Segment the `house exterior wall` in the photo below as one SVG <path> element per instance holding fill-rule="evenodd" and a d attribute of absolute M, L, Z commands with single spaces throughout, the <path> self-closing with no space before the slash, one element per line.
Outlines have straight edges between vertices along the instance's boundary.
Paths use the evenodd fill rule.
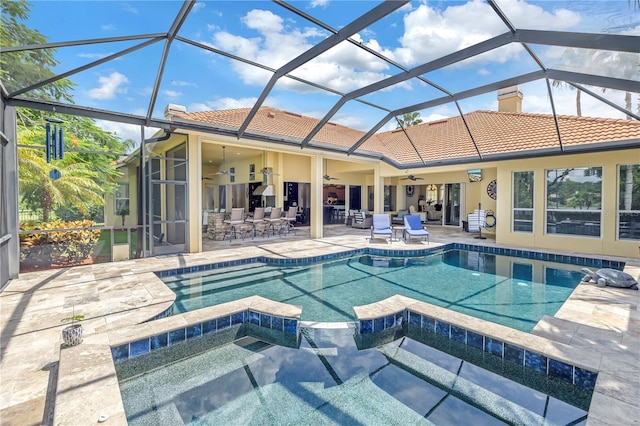
<path fill-rule="evenodd" d="M 367 186 L 378 183 L 377 188 L 381 192 L 384 185 L 397 185 L 397 209 L 408 209 L 404 188 L 407 184 L 430 184 L 463 183 L 464 187 L 460 213 L 461 222 L 480 204 L 483 210 L 493 210 L 496 220 L 496 227 L 483 229 L 483 234 L 495 234 L 496 242 L 500 244 L 552 250 L 573 251 L 588 254 L 633 257 L 638 255 L 638 240 L 617 240 L 617 167 L 621 164 L 640 164 L 640 150 L 632 149 L 586 154 L 564 154 L 556 156 L 433 167 L 422 169 L 412 169 L 410 173 L 425 178 L 417 182 L 401 180 L 402 172 L 382 163 L 374 164 L 369 160 L 361 160 L 356 157 L 337 160 L 329 164 L 331 175 L 340 175 L 339 185 L 362 186 L 362 206 L 367 207 Z M 545 170 L 571 167 L 603 167 L 601 237 L 593 237 L 578 235 L 546 234 L 546 179 Z M 323 178 L 315 176 L 324 174 L 324 155 L 312 152 L 306 154 L 269 152 L 268 163 L 281 176 L 274 176 L 274 184 L 280 196 L 277 200 L 277 205 L 282 205 L 282 181 L 309 182 L 314 188 L 315 182 L 320 183 L 318 194 L 322 193 Z M 534 228 L 532 233 L 515 232 L 511 231 L 512 213 L 512 174 L 516 171 L 531 171 L 535 172 L 534 219 Z M 469 182 L 467 169 L 482 168 L 482 182 Z M 487 186 L 494 178 L 498 183 L 498 197 L 494 200 L 487 194 Z M 312 223 L 312 237 L 321 237 L 322 223 Z M 376 198 L 376 212 L 382 211 L 382 196 Z M 239 170 L 248 169 L 248 164 L 233 164 Z M 235 183 L 248 181 L 242 171 L 240 178 Z M 262 168 L 262 164 L 256 164 L 256 173 Z M 315 206 L 321 206 L 321 200 L 317 200 Z M 322 214 L 311 214 L 318 219 Z M 202 188 L 198 187 L 198 194 L 202 194 Z M 313 201 L 311 207 L 315 210 Z"/>
<path fill-rule="evenodd" d="M 618 165 L 640 163 L 640 149 L 614 151 L 572 155 L 564 155 L 500 162 L 498 166 L 498 191 L 496 215 L 498 223 L 496 227 L 496 242 L 501 244 L 594 254 L 630 257 L 638 257 L 638 248 L 640 244 L 639 240 L 617 240 L 618 179 L 617 175 Z M 570 167 L 603 167 L 602 187 L 601 237 L 576 235 L 546 234 L 546 178 L 545 169 L 561 169 Z M 516 232 L 511 231 L 513 186 L 512 174 L 517 171 L 534 171 L 534 220 L 532 233 Z"/>

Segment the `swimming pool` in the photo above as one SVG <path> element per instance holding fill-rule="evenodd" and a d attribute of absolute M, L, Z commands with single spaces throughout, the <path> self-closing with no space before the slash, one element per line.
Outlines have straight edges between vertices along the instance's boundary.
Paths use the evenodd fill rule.
<path fill-rule="evenodd" d="M 369 348 L 356 348 L 353 328 L 332 329 L 302 328 L 299 347 L 283 347 L 249 337 L 168 363 L 159 358 L 158 365 L 146 365 L 146 372 L 119 381 L 128 422 L 132 426 L 146 424 L 227 424 L 231 425 L 250 424 L 277 425 L 309 424 L 404 425 L 408 424 L 473 425 L 513 424 L 584 425 L 592 393 L 467 346 L 431 333 L 410 335 Z M 144 356 L 130 361 L 139 364 Z"/>
<path fill-rule="evenodd" d="M 554 315 L 579 283 L 583 275 L 579 270 L 585 263 L 570 264 L 541 259 L 536 253 L 529 258 L 454 248 L 438 251 L 430 255 L 406 257 L 370 254 L 360 254 L 339 259 L 303 264 L 274 265 L 264 262 L 249 263 L 206 271 L 160 275 L 162 280 L 177 294 L 173 312 L 180 313 L 255 295 L 290 304 L 303 306 L 302 320 L 321 322 L 355 321 L 353 306 L 365 305 L 398 294 L 524 331 L 530 331 L 544 315 Z"/>

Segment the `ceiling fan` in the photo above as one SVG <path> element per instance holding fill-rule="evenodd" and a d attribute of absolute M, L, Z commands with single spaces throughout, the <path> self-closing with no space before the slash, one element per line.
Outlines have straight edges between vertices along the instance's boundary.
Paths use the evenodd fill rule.
<path fill-rule="evenodd" d="M 338 178 L 332 177 L 328 174 L 328 171 L 327 171 L 327 175 L 326 173 L 323 177 L 323 179 L 328 181 L 333 180 L 339 180 Z M 329 170 L 328 169 L 327 166 L 327 161 L 325 158 L 325 170 Z"/>
<path fill-rule="evenodd" d="M 424 178 L 417 177 L 413 175 L 409 175 L 405 178 L 400 179 L 403 180 L 409 180 L 413 181 L 420 180 L 424 180 Z"/>
<path fill-rule="evenodd" d="M 226 160 L 225 151 L 226 147 L 222 145 L 223 155 L 221 170 L 215 173 L 218 175 L 224 175 L 235 176 L 235 173 L 232 173 L 227 170 L 226 169 Z"/>
<path fill-rule="evenodd" d="M 259 172 L 267 176 L 279 176 L 279 174 L 278 173 L 274 173 L 270 168 L 264 167 Z"/>
<path fill-rule="evenodd" d="M 279 174 L 274 172 L 273 172 L 272 168 L 266 166 L 267 160 L 266 161 L 267 155 L 266 151 L 263 151 L 262 156 L 263 168 L 258 172 L 261 173 L 265 176 L 279 176 Z"/>

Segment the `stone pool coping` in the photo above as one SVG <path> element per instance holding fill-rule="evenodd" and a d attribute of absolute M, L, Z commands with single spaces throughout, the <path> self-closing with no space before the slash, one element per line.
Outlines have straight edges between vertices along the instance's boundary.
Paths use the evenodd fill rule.
<path fill-rule="evenodd" d="M 640 372 L 638 364 L 639 344 L 637 306 L 638 292 L 611 288 L 601 289 L 593 285 L 581 284 L 572 294 L 555 317 L 545 318 L 539 323 L 544 327 L 529 334 L 400 296 L 385 305 L 384 300 L 373 304 L 385 312 L 403 304 L 425 314 L 473 331 L 505 341 L 585 369 L 599 372 L 589 413 L 588 424 L 616 425 L 628 423 L 640 411 L 637 382 Z M 248 303 L 258 303 L 265 311 L 272 308 L 279 312 L 291 312 L 283 303 L 265 300 L 235 301 L 228 306 L 220 305 L 165 318 L 152 322 L 127 326 L 94 337 L 91 342 L 61 350 L 56 398 L 55 425 L 95 424 L 103 415 L 107 419 L 105 424 L 127 424 L 111 351 L 112 346 L 137 340 L 170 330 L 195 324 L 215 315 L 224 315 L 238 309 L 249 308 Z M 586 307 L 581 313 L 586 319 L 594 310 L 594 295 L 602 301 L 613 304 L 615 309 L 623 308 L 622 316 L 627 316 L 629 324 L 613 330 L 603 330 L 600 324 L 591 325 L 588 320 L 580 318 L 580 324 L 562 318 L 563 309 L 574 315 L 582 308 L 571 306 L 591 303 L 591 312 Z M 581 331 L 585 340 L 604 340 L 609 344 L 612 337 L 619 345 L 608 350 L 585 350 L 584 346 L 576 345 Z M 636 277 L 640 276 L 640 262 L 628 262 L 624 270 Z M 154 305 L 155 314 L 161 314 L 167 307 L 163 304 Z M 151 317 L 148 306 L 138 319 Z M 623 360 L 614 358 L 619 353 Z M 160 281 L 156 276 L 151 281 Z"/>

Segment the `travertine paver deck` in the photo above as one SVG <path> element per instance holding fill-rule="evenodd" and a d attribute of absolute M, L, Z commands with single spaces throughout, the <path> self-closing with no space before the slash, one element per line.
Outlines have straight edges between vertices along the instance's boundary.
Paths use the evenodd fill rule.
<path fill-rule="evenodd" d="M 122 402 L 113 400 L 119 397 L 111 360 L 104 356 L 110 345 L 108 337 L 110 332 L 137 324 L 163 311 L 172 303 L 174 296 L 155 276 L 152 271 L 263 255 L 277 257 L 304 257 L 369 246 L 368 231 L 338 226 L 325 228 L 327 237 L 320 240 L 309 240 L 308 228 L 298 228 L 296 236 L 250 240 L 216 241 L 204 239 L 204 253 L 165 256 L 25 274 L 10 283 L 0 295 L 1 356 L 0 369 L 0 424 L 27 426 L 53 423 L 54 408 L 61 424 L 77 425 L 78 417 L 58 415 L 83 409 L 96 423 L 101 412 L 117 412 Z M 640 292 L 608 288 L 604 289 L 582 284 L 553 319 L 546 316 L 536 328 L 531 341 L 559 342 L 560 346 L 583 350 L 586 356 L 598 357 L 601 371 L 589 415 L 589 424 L 635 424 L 640 416 L 640 369 L 640 327 L 637 306 Z M 73 308 L 76 314 L 84 314 L 85 341 L 77 347 L 60 350 L 62 318 L 70 315 Z M 474 235 L 447 228 L 431 227 L 431 246 L 454 241 L 488 245 L 496 245 L 489 234 L 487 240 L 475 240 Z M 395 240 L 390 249 L 413 249 L 425 244 L 414 240 L 409 244 Z M 627 272 L 640 277 L 640 260 L 627 258 Z M 69 358 L 91 366 L 90 374 L 84 369 L 70 367 Z M 123 415 L 113 415 L 102 424 L 125 424 Z M 98 401 L 94 404 L 78 404 L 76 399 L 68 397 L 75 392 L 83 395 L 86 401 Z M 380 241 L 375 247 L 386 247 Z"/>

